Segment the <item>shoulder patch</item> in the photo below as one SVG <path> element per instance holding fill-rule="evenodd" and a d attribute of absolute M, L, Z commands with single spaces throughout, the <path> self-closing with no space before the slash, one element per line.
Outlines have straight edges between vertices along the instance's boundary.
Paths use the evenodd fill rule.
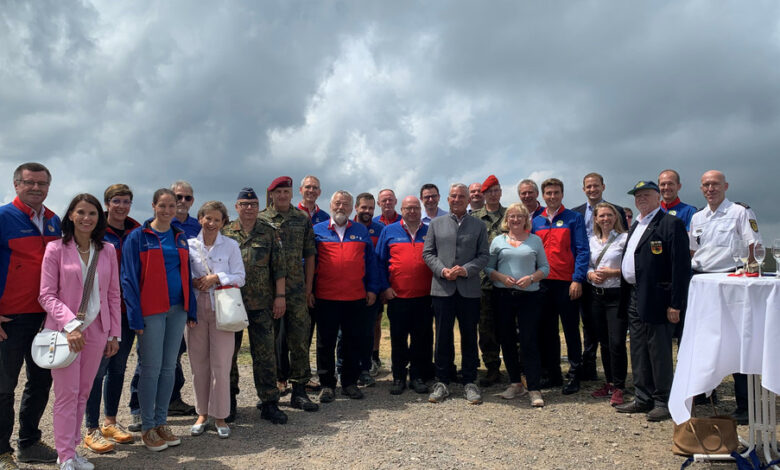
<path fill-rule="evenodd" d="M 749 219 L 749 222 L 751 227 L 754 232 L 758 233 L 758 227 L 756 219 Z"/>
<path fill-rule="evenodd" d="M 735 202 L 735 204 L 737 204 L 747 209 L 750 209 L 750 206 L 747 204 L 743 202 Z"/>

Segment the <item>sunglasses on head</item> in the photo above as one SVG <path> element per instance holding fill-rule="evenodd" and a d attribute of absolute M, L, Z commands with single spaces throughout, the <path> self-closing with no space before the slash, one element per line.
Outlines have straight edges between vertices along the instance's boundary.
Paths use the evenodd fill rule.
<path fill-rule="evenodd" d="M 181 201 L 182 200 L 189 202 L 193 200 L 193 196 L 191 195 L 183 195 L 180 194 L 176 195 L 177 200 Z"/>

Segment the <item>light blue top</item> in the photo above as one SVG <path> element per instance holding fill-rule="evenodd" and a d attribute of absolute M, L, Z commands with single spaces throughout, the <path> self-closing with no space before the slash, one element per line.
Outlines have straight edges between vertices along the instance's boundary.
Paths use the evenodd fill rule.
<path fill-rule="evenodd" d="M 501 273 L 517 279 L 530 275 L 540 269 L 547 276 L 549 272 L 549 265 L 544 250 L 541 238 L 534 234 L 530 234 L 527 240 L 517 247 L 512 246 L 508 241 L 506 233 L 493 238 L 489 251 L 489 260 L 484 272 L 489 276 L 495 270 Z M 534 282 L 524 289 L 515 286 L 514 289 L 528 291 L 539 291 L 539 282 Z M 504 284 L 498 281 L 493 281 L 493 285 L 498 288 L 507 288 Z"/>

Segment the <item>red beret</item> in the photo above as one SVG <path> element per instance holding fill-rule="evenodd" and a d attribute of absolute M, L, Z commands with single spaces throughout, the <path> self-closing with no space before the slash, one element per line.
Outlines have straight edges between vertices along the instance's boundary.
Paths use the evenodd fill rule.
<path fill-rule="evenodd" d="M 287 176 L 280 176 L 272 181 L 267 190 L 270 192 L 277 188 L 282 187 L 292 187 L 292 179 Z"/>
<path fill-rule="evenodd" d="M 481 192 L 485 192 L 491 187 L 495 185 L 499 185 L 499 182 L 495 175 L 490 175 L 483 183 L 481 187 Z"/>

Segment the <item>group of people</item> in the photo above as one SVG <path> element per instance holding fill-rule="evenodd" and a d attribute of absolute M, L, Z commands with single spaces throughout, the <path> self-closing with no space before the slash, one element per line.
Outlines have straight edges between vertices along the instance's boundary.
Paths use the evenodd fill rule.
<path fill-rule="evenodd" d="M 253 376 L 261 418 L 280 425 L 288 420 L 278 405 L 281 394 L 290 391 L 290 406 L 311 412 L 335 399 L 338 382 L 343 396 L 360 400 L 377 371 L 381 319 L 386 306 L 390 327 L 393 395 L 410 388 L 436 404 L 448 398 L 452 382 L 462 382 L 464 398 L 473 405 L 483 402 L 480 387 L 502 382 L 502 358 L 510 383 L 498 396 L 507 400 L 527 395 L 532 407 L 545 406 L 541 390 L 559 386 L 565 396 L 579 391 L 581 382 L 597 380 L 596 353 L 600 346 L 605 382 L 592 396 L 609 400 L 619 413 L 645 413 L 650 421 L 669 419 L 667 404 L 673 375 L 672 341 L 683 321 L 690 275 L 734 269 L 728 248 L 733 237 L 752 245 L 760 241 L 755 216 L 748 206 L 725 199 L 728 184 L 720 171 L 704 172 L 700 186 L 708 205 L 700 210 L 679 201 L 680 175 L 665 169 L 655 181 L 640 181 L 627 191 L 634 197 L 637 214 L 603 200 L 604 178 L 595 172 L 582 178 L 586 203 L 572 209 L 563 207 L 564 185 L 560 179 L 522 180 L 516 187 L 521 202 L 502 206 L 502 186 L 493 174 L 482 183 L 450 185 L 447 194 L 448 212 L 439 208 L 440 194 L 435 184 L 423 184 L 418 195 L 404 196 L 398 213 L 395 191 L 385 188 L 376 195 L 337 190 L 330 199 L 329 214 L 319 208 L 320 181 L 307 175 L 298 187 L 303 200 L 294 207 L 292 178 L 276 177 L 265 190 L 265 210 L 260 210 L 260 196 L 250 187 L 241 188 L 234 205 L 239 217 L 231 222 L 225 204 L 208 200 L 192 218 L 193 186 L 180 180 L 152 196 L 153 217 L 141 224 L 129 217 L 134 192 L 124 183 L 107 187 L 102 203 L 90 193 L 75 196 L 61 219 L 44 205 L 51 182 L 50 170 L 38 163 L 24 163 L 13 174 L 16 200 L 0 208 L 0 470 L 16 469 L 16 461 L 58 463 L 63 470 L 95 468 L 76 450 L 81 442 L 81 425 L 86 413 L 84 446 L 98 453 L 111 451 L 116 443 L 131 443 L 139 430 L 145 447 L 156 452 L 182 443 L 167 424 L 169 409 L 181 406 L 181 353 L 188 350 L 197 417 L 190 434 L 197 437 L 213 427 L 220 438 L 229 438 L 239 392 L 237 357 L 245 333 L 220 330 L 216 316 L 215 291 L 239 288 L 247 313 Z M 66 333 L 70 350 L 80 353 L 71 365 L 49 371 L 33 363 L 29 347 L 41 326 Z M 116 421 L 128 357 L 135 341 L 139 360 L 130 388 L 131 425 L 126 428 Z M 55 397 L 53 419 L 56 451 L 41 441 L 40 421 L 53 383 Z M 28 378 L 21 399 L 16 455 L 10 444 L 14 420 L 14 393 L 23 364 Z M 747 390 L 744 376 L 735 376 L 738 420 L 747 420 Z M 625 402 L 627 369 L 626 330 L 630 337 L 634 400 Z M 309 353 L 316 326 L 317 381 L 312 380 Z M 562 375 L 559 321 L 566 341 L 568 372 Z M 455 319 L 460 329 L 461 368 L 455 366 Z M 318 404 L 308 396 L 312 386 L 319 389 Z M 487 372 L 479 378 L 480 351 Z M 101 398 L 105 417 L 99 425 Z"/>

